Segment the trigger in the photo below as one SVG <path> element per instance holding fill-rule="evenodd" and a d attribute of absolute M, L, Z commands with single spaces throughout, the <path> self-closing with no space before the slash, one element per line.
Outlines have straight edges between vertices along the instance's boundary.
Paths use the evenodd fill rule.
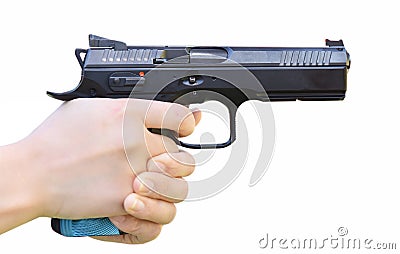
<path fill-rule="evenodd" d="M 149 131 L 154 134 L 162 135 L 171 139 L 176 145 L 180 145 L 181 147 L 181 141 L 179 141 L 178 136 L 178 134 L 174 131 L 167 129 L 149 128 L 148 129 Z"/>

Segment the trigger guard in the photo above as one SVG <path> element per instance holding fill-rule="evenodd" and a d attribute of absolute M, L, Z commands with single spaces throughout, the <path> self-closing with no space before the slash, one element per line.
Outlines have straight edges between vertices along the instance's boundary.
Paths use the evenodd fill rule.
<path fill-rule="evenodd" d="M 230 136 L 229 140 L 223 143 L 213 144 L 191 144 L 180 141 L 176 132 L 168 129 L 163 129 L 149 128 L 149 131 L 155 134 L 162 135 L 167 137 L 171 139 L 176 145 L 187 148 L 194 149 L 211 149 L 224 148 L 230 146 L 236 139 L 236 114 L 237 108 L 233 109 L 232 108 L 228 108 L 230 121 Z"/>

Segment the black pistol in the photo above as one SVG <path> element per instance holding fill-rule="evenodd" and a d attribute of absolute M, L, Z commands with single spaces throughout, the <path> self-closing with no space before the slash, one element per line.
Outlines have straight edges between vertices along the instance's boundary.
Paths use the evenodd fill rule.
<path fill-rule="evenodd" d="M 221 101 L 228 109 L 230 120 L 230 137 L 226 142 L 215 144 L 188 144 L 180 141 L 174 132 L 167 130 L 151 129 L 152 132 L 168 136 L 181 146 L 194 149 L 222 148 L 230 145 L 236 139 L 235 130 L 235 116 L 238 107 L 247 100 L 273 101 L 318 100 L 344 100 L 347 86 L 347 73 L 350 67 L 350 55 L 346 50 L 342 40 L 336 41 L 326 40 L 326 47 L 226 47 L 204 46 L 197 47 L 163 46 L 129 46 L 125 43 L 89 34 L 89 49 L 76 49 L 75 54 L 82 69 L 81 81 L 75 89 L 62 93 L 47 92 L 50 97 L 65 101 L 77 98 L 92 98 L 96 97 L 113 98 L 136 98 L 178 103 L 188 105 L 213 100 Z M 52 229 L 65 236 L 90 236 L 123 234 L 111 222 L 107 217 L 98 219 L 70 220 L 52 219 Z"/>

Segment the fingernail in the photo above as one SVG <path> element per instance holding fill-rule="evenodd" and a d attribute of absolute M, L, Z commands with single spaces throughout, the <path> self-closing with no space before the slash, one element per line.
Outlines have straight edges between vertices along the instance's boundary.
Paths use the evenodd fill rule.
<path fill-rule="evenodd" d="M 132 195 L 132 196 L 129 197 L 127 201 L 127 205 L 129 209 L 136 212 L 142 210 L 144 207 L 144 203 L 139 199 Z"/>
<path fill-rule="evenodd" d="M 141 184 L 139 188 L 139 192 L 144 193 L 149 193 L 155 190 L 154 186 L 155 187 L 154 183 L 150 181 L 146 181 L 146 183 L 141 182 Z"/>
<path fill-rule="evenodd" d="M 191 112 L 193 113 L 197 112 L 201 112 L 200 108 L 195 107 L 189 110 L 193 111 Z"/>

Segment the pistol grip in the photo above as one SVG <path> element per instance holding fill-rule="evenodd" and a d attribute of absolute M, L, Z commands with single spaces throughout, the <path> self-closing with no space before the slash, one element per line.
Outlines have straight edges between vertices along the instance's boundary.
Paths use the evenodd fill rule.
<path fill-rule="evenodd" d="M 70 237 L 93 236 L 101 236 L 120 235 L 125 233 L 121 231 L 107 218 L 101 218 L 85 219 L 75 220 L 57 219 L 53 218 L 51 222 L 52 229 L 56 232 L 64 236 Z"/>

